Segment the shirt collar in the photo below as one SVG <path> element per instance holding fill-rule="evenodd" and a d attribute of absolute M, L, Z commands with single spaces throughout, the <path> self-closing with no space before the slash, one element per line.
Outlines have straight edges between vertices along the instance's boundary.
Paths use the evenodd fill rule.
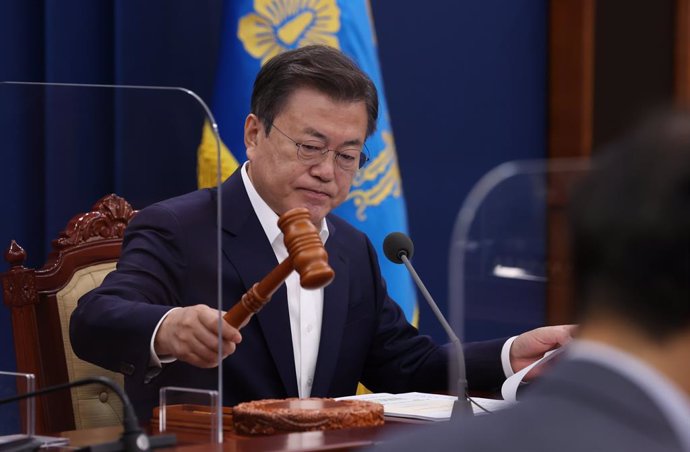
<path fill-rule="evenodd" d="M 241 176 L 251 204 L 259 220 L 267 238 L 272 245 L 279 239 L 282 244 L 282 233 L 277 224 L 279 217 L 268 205 L 258 193 L 248 175 L 247 169 L 250 162 L 246 161 L 241 168 Z M 329 237 L 329 231 L 325 217 L 321 222 L 319 235 L 324 245 Z"/>

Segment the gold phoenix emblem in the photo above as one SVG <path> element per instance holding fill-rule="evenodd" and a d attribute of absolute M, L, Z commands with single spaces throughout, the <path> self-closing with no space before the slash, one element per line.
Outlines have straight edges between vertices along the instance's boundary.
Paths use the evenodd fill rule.
<path fill-rule="evenodd" d="M 395 151 L 395 147 L 392 134 L 388 131 L 383 131 L 382 136 L 385 143 L 384 149 L 366 166 L 354 178 L 351 191 L 347 199 L 352 200 L 356 208 L 357 220 L 366 221 L 366 208 L 381 204 L 388 196 L 400 197 L 402 190 L 400 180 L 400 174 Z"/>
<path fill-rule="evenodd" d="M 323 44 L 339 49 L 339 42 L 336 34 L 340 28 L 340 11 L 335 0 L 254 0 L 254 13 L 248 14 L 240 19 L 238 29 L 238 37 L 242 42 L 246 51 L 253 57 L 261 60 L 262 65 L 271 58 L 285 50 L 312 44 Z"/>

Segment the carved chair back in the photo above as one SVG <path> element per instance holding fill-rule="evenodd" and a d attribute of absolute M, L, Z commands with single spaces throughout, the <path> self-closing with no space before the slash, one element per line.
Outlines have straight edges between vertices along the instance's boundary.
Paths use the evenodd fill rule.
<path fill-rule="evenodd" d="M 4 255 L 10 266 L 9 270 L 1 275 L 4 302 L 11 310 L 14 343 L 17 361 L 17 372 L 34 373 L 38 389 L 94 375 L 106 375 L 122 384 L 122 376 L 80 360 L 74 355 L 69 340 L 69 318 L 80 296 L 99 285 L 107 274 L 114 269 L 120 254 L 124 230 L 136 213 L 127 201 L 111 193 L 97 201 L 90 212 L 74 216 L 52 244 L 52 250 L 44 266 L 39 269 L 25 268 L 26 252 L 14 240 Z M 36 433 L 43 434 L 106 425 L 114 425 L 120 422 L 122 409 L 120 400 L 107 388 L 90 385 L 70 390 L 59 391 L 38 398 L 36 405 Z"/>

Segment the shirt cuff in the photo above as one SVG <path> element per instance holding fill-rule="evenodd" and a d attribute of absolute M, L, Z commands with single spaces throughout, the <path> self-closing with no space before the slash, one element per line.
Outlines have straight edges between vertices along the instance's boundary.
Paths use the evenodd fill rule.
<path fill-rule="evenodd" d="M 502 348 L 501 355 L 501 360 L 504 373 L 506 378 L 510 377 L 515 373 L 511 366 L 510 359 L 510 352 L 512 345 L 514 341 L 518 336 L 514 336 L 506 340 Z"/>
<path fill-rule="evenodd" d="M 176 358 L 171 356 L 158 356 L 155 351 L 154 346 L 155 339 L 159 328 L 166 317 L 172 312 L 177 309 L 181 309 L 181 307 L 177 307 L 167 311 L 161 318 L 155 328 L 152 335 L 150 343 L 150 354 L 149 367 L 162 367 L 162 364 L 170 363 L 176 361 Z"/>

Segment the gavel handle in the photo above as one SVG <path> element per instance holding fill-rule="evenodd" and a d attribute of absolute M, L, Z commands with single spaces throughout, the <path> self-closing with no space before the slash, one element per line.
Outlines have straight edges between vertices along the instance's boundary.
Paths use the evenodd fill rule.
<path fill-rule="evenodd" d="M 269 300 L 278 288 L 290 274 L 294 269 L 292 260 L 289 256 L 259 282 L 254 284 L 242 297 L 240 301 L 233 306 L 224 316 L 224 320 L 234 327 L 240 329 L 252 315 L 259 311 Z"/>

